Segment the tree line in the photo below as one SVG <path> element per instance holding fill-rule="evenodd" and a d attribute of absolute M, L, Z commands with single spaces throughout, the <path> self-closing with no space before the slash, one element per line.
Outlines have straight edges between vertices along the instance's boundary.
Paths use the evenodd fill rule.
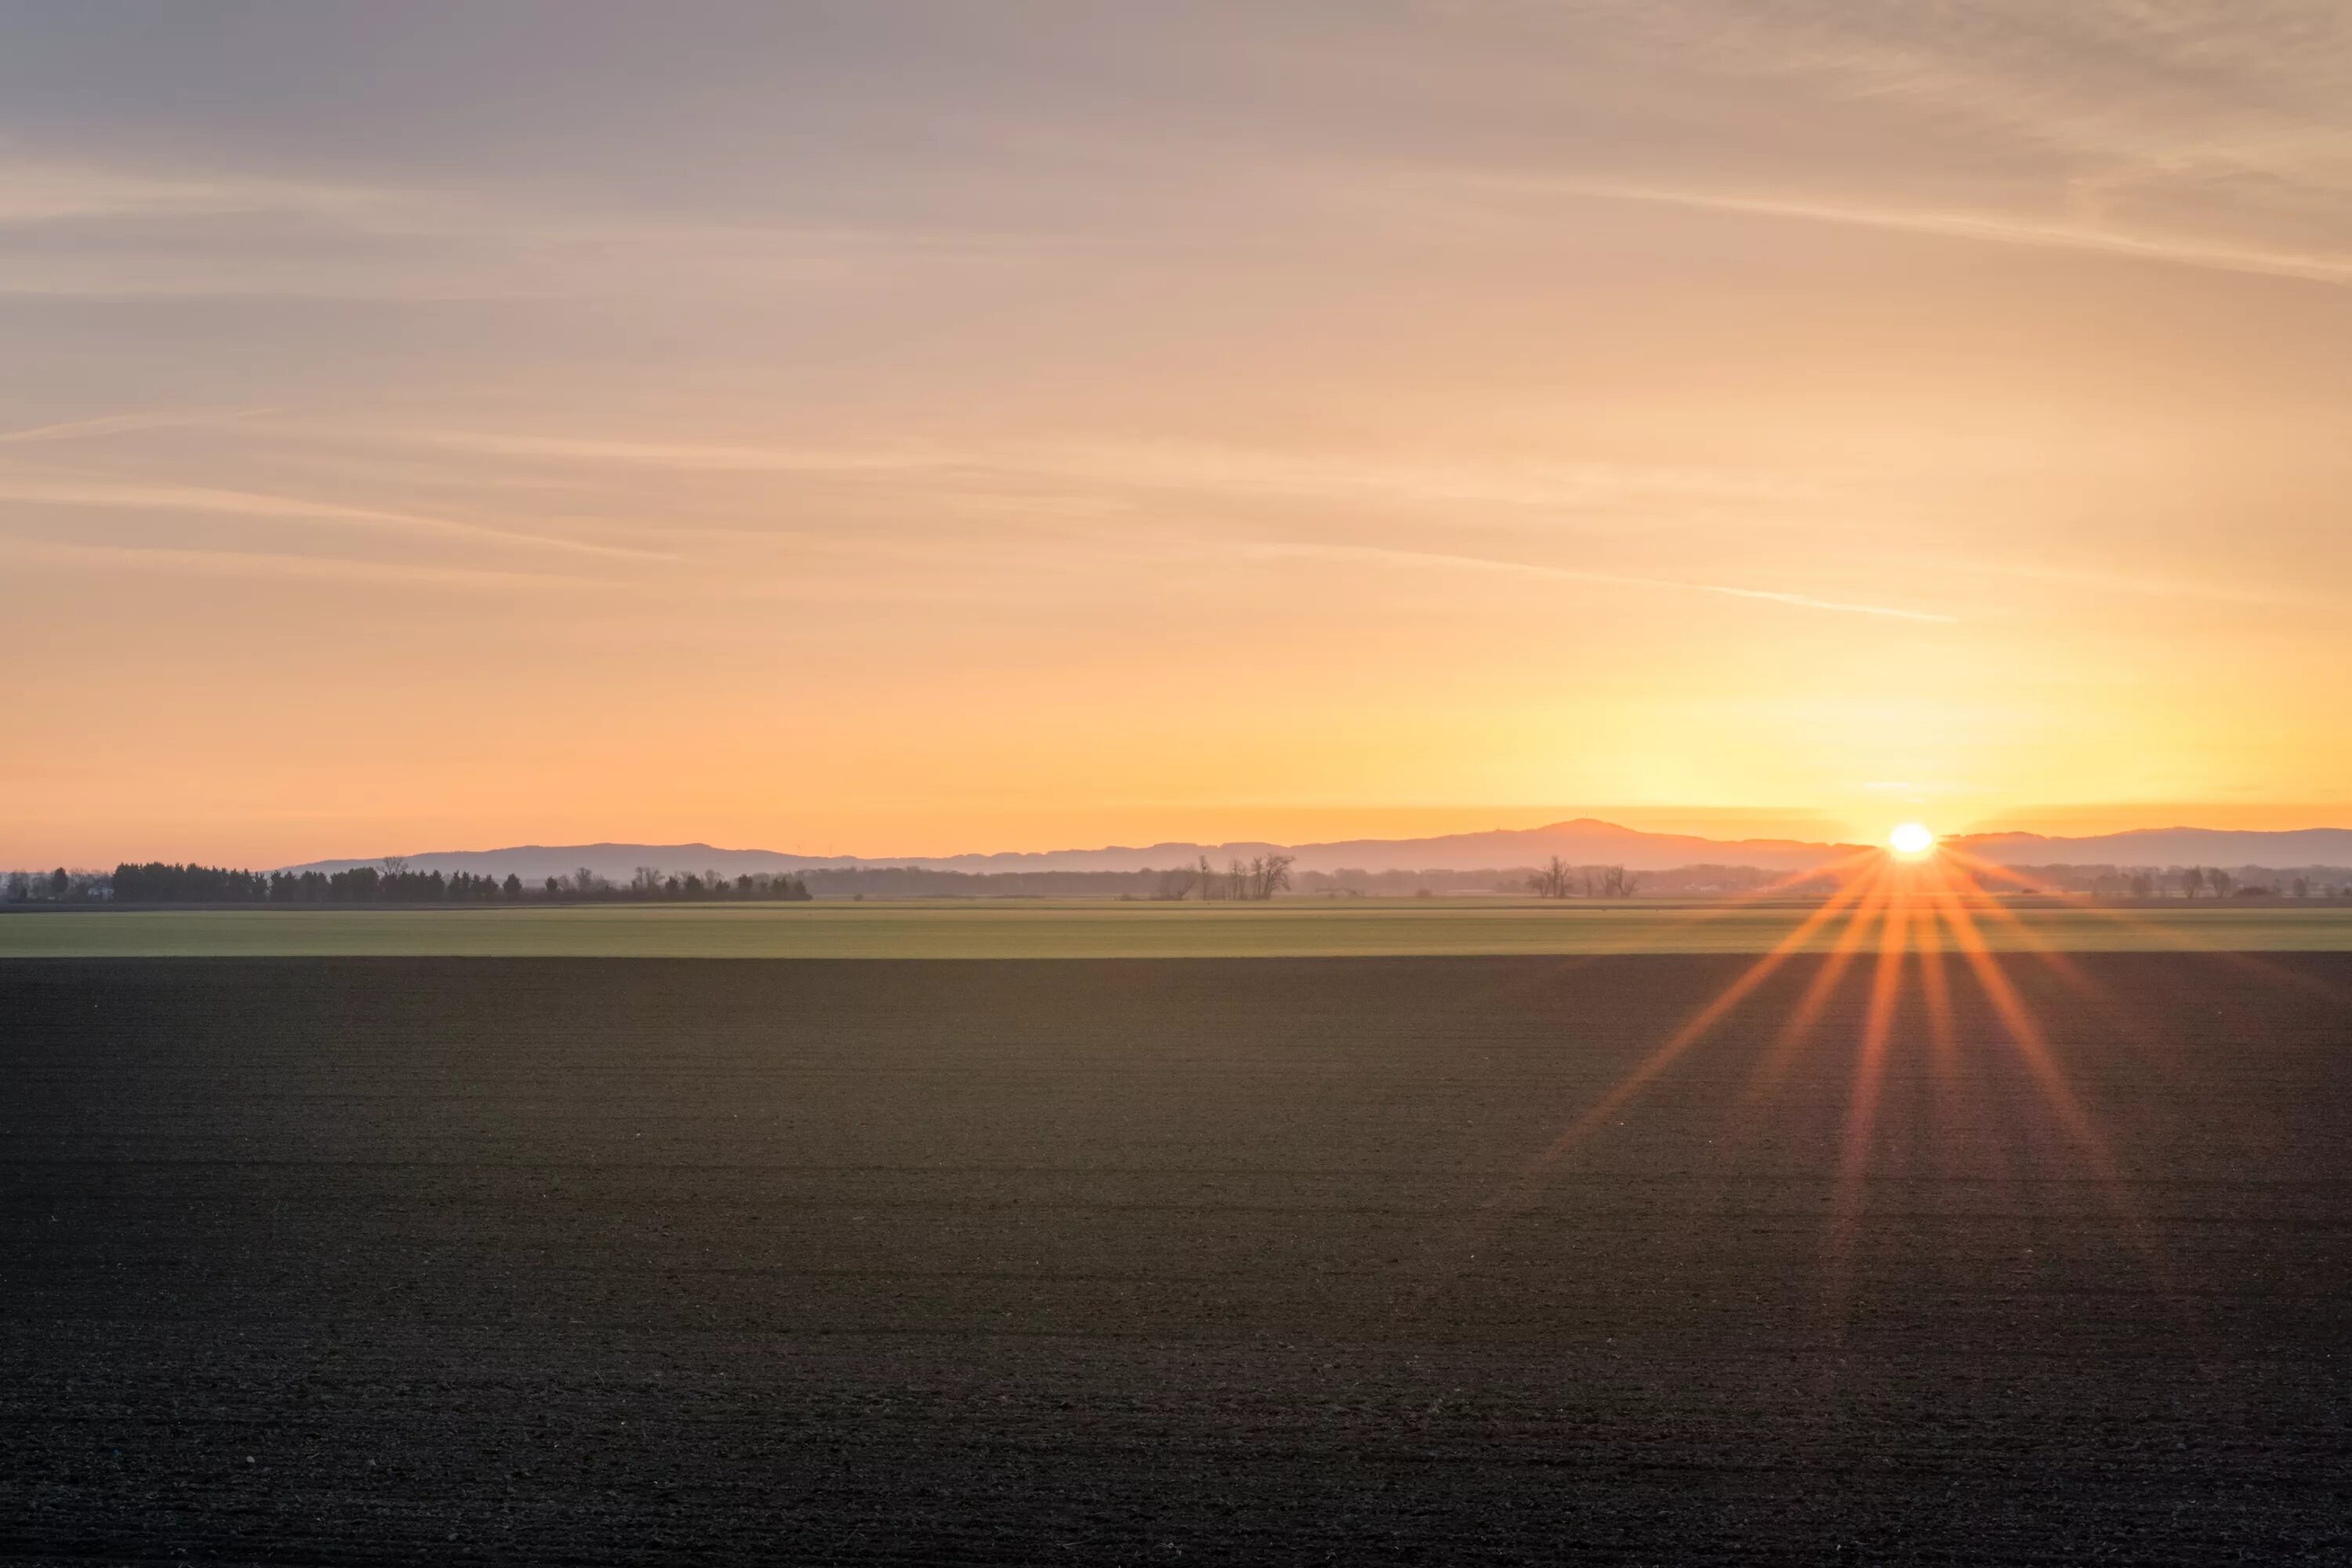
<path fill-rule="evenodd" d="M 1235 857 L 1222 872 L 1214 868 L 1206 855 L 1200 856 L 1196 864 L 1159 872 L 1151 897 L 1161 901 L 1213 900 L 1266 901 L 1292 886 L 1291 870 L 1297 857 L 1279 854 L 1261 854 L 1245 862 Z"/>
<path fill-rule="evenodd" d="M 1554 855 L 1546 866 L 1526 879 L 1525 888 L 1540 898 L 1560 900 L 1580 896 L 1590 899 L 1627 899 L 1634 896 L 1643 879 L 1621 865 L 1574 867 Z"/>
<path fill-rule="evenodd" d="M 1099 871 L 1037 870 L 977 872 L 905 866 L 811 867 L 798 874 L 815 895 L 862 898 L 1147 898 L 1156 887 L 1159 871 Z"/>
<path fill-rule="evenodd" d="M 2176 867 L 2160 869 L 2120 868 L 2109 865 L 2055 865 L 2019 868 L 2020 872 L 2058 890 L 2118 899 L 2343 898 L 2352 895 L 2352 869 L 2319 866 L 2283 869 L 2244 865 L 2232 871 L 2216 867 Z"/>
<path fill-rule="evenodd" d="M 118 865 L 100 895 L 117 902 L 319 904 L 365 903 L 495 904 L 530 901 L 680 901 L 737 900 L 805 901 L 814 897 L 803 881 L 793 875 L 722 877 L 715 873 L 677 875 L 643 868 L 628 884 L 616 884 L 586 868 L 530 887 L 512 872 L 502 879 L 485 874 L 414 870 L 395 857 L 376 867 L 356 867 L 336 871 L 269 872 L 166 862 Z"/>
<path fill-rule="evenodd" d="M 12 870 L 0 882 L 0 898 L 9 902 L 49 901 L 74 901 L 94 897 L 105 897 L 106 878 L 87 872 L 69 872 L 61 866 L 50 871 Z"/>
<path fill-rule="evenodd" d="M 962 871 L 914 867 L 817 867 L 793 872 L 737 875 L 641 868 L 623 882 L 585 868 L 526 883 L 520 878 L 415 870 L 401 858 L 336 871 L 268 872 L 156 861 L 119 865 L 113 871 L 20 869 L 0 874 L 0 903 L 15 906 L 99 902 L 318 905 L 353 903 L 487 904 L 532 902 L 803 901 L 817 896 L 866 898 L 954 897 L 1118 898 L 1174 901 L 1265 901 L 1285 893 L 1357 897 L 1477 893 L 1607 900 L 1649 895 L 1699 896 L 1738 892 L 1780 880 L 1792 899 L 1822 894 L 1838 885 L 1835 874 L 1786 879 L 1755 868 L 1705 865 L 1637 875 L 1620 866 L 1571 866 L 1557 858 L 1541 867 L 1463 872 L 1447 869 L 1295 871 L 1294 857 L 1274 852 L 1214 867 L 1205 856 L 1184 867 L 1129 871 Z M 2058 865 L 2019 868 L 2021 873 L 2058 890 L 2108 899 L 2352 899 L 2352 869 L 2178 867 L 2164 869 Z"/>

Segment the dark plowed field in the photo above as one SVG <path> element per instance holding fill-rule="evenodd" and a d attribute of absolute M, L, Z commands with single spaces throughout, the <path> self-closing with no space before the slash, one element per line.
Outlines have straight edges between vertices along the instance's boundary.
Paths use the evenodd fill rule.
<path fill-rule="evenodd" d="M 1930 1028 L 1930 976 L 1906 967 L 1883 1053 L 1864 1050 L 1872 964 L 1854 964 L 1806 1040 L 1781 1035 L 1822 960 L 1794 961 L 1634 1096 L 1555 1143 L 1749 961 L 1722 958 L 956 963 L 441 961 L 16 962 L 0 978 L 0 1556 L 159 1560 L 439 1561 L 2334 1561 L 2352 1555 L 2352 956 L 2108 956 L 2002 961 L 2048 1044 L 2039 1058 L 1953 961 L 1948 1031 Z"/>

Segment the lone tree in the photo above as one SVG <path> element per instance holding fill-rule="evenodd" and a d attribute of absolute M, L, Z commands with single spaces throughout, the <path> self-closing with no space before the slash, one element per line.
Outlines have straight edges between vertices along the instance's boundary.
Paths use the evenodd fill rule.
<path fill-rule="evenodd" d="M 1573 869 L 1557 854 L 1549 858 L 1548 864 L 1528 879 L 1528 887 L 1537 896 L 1547 899 L 1564 900 L 1570 896 L 1574 880 Z"/>
<path fill-rule="evenodd" d="M 1270 854 L 1256 858 L 1251 862 L 1246 873 L 1248 897 L 1260 901 L 1270 901 L 1277 891 L 1286 890 L 1291 886 L 1289 868 L 1295 861 L 1295 856 Z"/>

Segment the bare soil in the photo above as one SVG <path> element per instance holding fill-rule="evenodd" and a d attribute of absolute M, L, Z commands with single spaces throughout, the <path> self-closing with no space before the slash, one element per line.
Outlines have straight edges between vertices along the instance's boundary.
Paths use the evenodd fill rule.
<path fill-rule="evenodd" d="M 1914 959 L 1874 1079 L 1862 1047 L 1871 966 L 1855 964 L 1805 1040 L 1783 1031 L 1822 960 L 1797 959 L 1581 1137 L 1556 1142 L 1752 961 L 1739 956 L 932 963 L 341 959 L 0 962 L 0 1558 L 172 1562 L 2347 1562 L 2352 1552 L 2352 955 L 2105 954 L 2000 961 L 2048 1043 L 2037 1057 L 1952 963 L 1952 1029 L 1939 1040 Z"/>

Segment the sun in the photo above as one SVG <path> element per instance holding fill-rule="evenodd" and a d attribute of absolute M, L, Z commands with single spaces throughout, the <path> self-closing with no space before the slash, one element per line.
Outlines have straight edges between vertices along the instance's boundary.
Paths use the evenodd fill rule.
<path fill-rule="evenodd" d="M 1892 828 L 1886 842 L 1896 856 L 1908 859 L 1921 859 L 1935 848 L 1937 837 L 1929 828 L 1916 822 L 1907 822 Z"/>

